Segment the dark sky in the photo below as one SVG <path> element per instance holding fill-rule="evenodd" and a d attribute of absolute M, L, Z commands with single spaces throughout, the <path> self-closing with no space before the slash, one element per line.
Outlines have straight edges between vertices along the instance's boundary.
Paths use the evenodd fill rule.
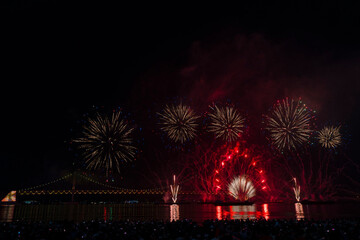
<path fill-rule="evenodd" d="M 356 147 L 359 143 L 360 42 L 358 6 L 344 5 L 341 1 L 306 2 L 271 5 L 257 1 L 239 6 L 215 6 L 169 5 L 109 5 L 102 3 L 75 4 L 71 1 L 5 1 L 1 7 L 1 85 L 2 123 L 0 157 L 0 190 L 6 191 L 44 182 L 60 175 L 72 165 L 73 153 L 68 151 L 68 141 L 77 134 L 70 130 L 76 128 L 77 123 L 92 106 L 104 106 L 107 110 L 120 106 L 130 112 L 137 124 L 147 130 L 155 127 L 147 123 L 148 111 L 158 111 L 158 107 L 175 97 L 191 99 L 195 109 L 202 112 L 212 101 L 225 101 L 230 98 L 256 122 L 261 122 L 261 114 L 265 113 L 276 99 L 287 97 L 302 97 L 306 103 L 319 113 L 319 126 L 329 123 L 342 124 L 351 136 L 351 141 L 347 147 L 350 155 L 357 160 Z M 152 159 L 149 153 L 145 158 Z M 152 141 L 148 135 L 146 141 Z"/>

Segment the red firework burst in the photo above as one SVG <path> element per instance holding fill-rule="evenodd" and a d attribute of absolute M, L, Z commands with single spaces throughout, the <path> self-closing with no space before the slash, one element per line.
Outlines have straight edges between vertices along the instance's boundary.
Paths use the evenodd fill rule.
<path fill-rule="evenodd" d="M 199 149 L 193 162 L 194 166 L 192 169 L 194 172 L 194 176 L 197 176 L 197 183 L 195 186 L 199 191 L 204 193 L 203 201 L 212 201 L 216 199 L 221 200 L 227 200 L 232 199 L 228 191 L 228 184 L 236 177 L 241 176 L 245 176 L 250 179 L 256 190 L 259 195 L 263 195 L 262 192 L 266 192 L 270 190 L 267 181 L 265 167 L 265 160 L 261 155 L 257 155 L 254 147 L 250 148 L 242 147 L 239 142 L 235 147 L 224 147 L 215 152 L 213 146 L 203 151 Z M 238 199 L 247 199 L 241 197 Z"/>

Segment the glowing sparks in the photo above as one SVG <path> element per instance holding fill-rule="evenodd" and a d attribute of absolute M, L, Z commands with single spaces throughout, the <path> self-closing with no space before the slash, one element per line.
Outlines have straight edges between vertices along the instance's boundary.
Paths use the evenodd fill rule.
<path fill-rule="evenodd" d="M 228 187 L 229 194 L 236 199 L 242 201 L 247 201 L 253 197 L 254 197 L 256 192 L 254 186 L 252 182 L 249 178 L 244 175 L 236 177 L 235 176 L 229 184 Z"/>
<path fill-rule="evenodd" d="M 162 127 L 160 129 L 167 133 L 168 137 L 175 142 L 183 143 L 194 138 L 196 135 L 196 130 L 198 126 L 197 121 L 198 117 L 189 106 L 186 106 L 181 103 L 178 105 L 166 106 L 162 113 L 157 113 L 160 117 Z"/>
<path fill-rule="evenodd" d="M 231 107 L 224 107 L 226 108 L 220 107 L 215 106 L 210 109 L 214 110 L 209 114 L 210 118 L 210 124 L 208 128 L 210 132 L 214 133 L 216 138 L 221 138 L 229 142 L 237 141 L 239 137 L 243 131 L 244 123 L 245 119 L 241 116 L 235 108 Z"/>
<path fill-rule="evenodd" d="M 83 154 L 88 168 L 93 169 L 97 169 L 101 167 L 106 169 L 106 174 L 108 174 L 110 170 L 115 169 L 120 173 L 120 162 L 123 161 L 127 162 L 132 161 L 135 155 L 136 148 L 132 144 L 131 134 L 134 129 L 129 127 L 125 121 L 120 118 L 120 112 L 112 114 L 111 118 L 104 116 L 97 115 L 95 119 L 89 119 L 89 123 L 88 126 L 84 126 L 83 133 L 83 137 L 73 141 L 80 144 L 79 147 L 84 151 Z"/>
<path fill-rule="evenodd" d="M 270 212 L 269 214 L 268 204 L 264 204 L 262 205 L 263 209 L 263 215 L 265 219 L 265 220 L 269 220 L 269 218 Z"/>
<path fill-rule="evenodd" d="M 312 131 L 309 126 L 311 117 L 305 105 L 306 104 L 301 104 L 301 101 L 296 101 L 292 100 L 290 102 L 286 97 L 286 99 L 278 103 L 269 116 L 267 116 L 267 125 L 266 129 L 270 132 L 270 137 L 274 146 L 276 146 L 279 150 L 295 148 L 308 140 Z"/>
<path fill-rule="evenodd" d="M 319 131 L 318 136 L 319 143 L 325 148 L 335 148 L 341 144 L 341 140 L 340 127 L 335 127 L 331 126 L 329 127 L 325 127 L 321 130 Z"/>
<path fill-rule="evenodd" d="M 295 205 L 296 219 L 299 220 L 304 219 L 304 214 L 303 205 L 300 203 L 295 203 Z"/>
<path fill-rule="evenodd" d="M 179 212 L 179 205 L 175 204 L 172 204 L 170 207 L 170 222 L 179 220 L 180 215 Z"/>
<path fill-rule="evenodd" d="M 299 202 L 300 202 L 300 190 L 301 192 L 300 188 L 300 185 L 297 185 L 297 183 L 296 178 L 293 178 L 294 182 L 294 186 L 293 189 L 296 201 Z"/>
<path fill-rule="evenodd" d="M 174 205 L 177 201 L 177 197 L 179 188 L 179 185 L 176 184 L 176 177 L 174 174 L 173 179 L 173 185 L 170 185 L 171 195 L 172 193 L 172 198 Z"/>

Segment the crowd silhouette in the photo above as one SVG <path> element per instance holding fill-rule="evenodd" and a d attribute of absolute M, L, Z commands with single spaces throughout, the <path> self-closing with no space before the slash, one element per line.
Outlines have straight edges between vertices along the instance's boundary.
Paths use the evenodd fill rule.
<path fill-rule="evenodd" d="M 286 219 L 277 219 L 267 220 L 263 219 L 251 220 L 206 220 L 201 223 L 197 223 L 187 219 L 175 221 L 132 221 L 128 220 L 124 221 L 106 221 L 100 220 L 86 221 L 77 223 L 73 222 L 34 222 L 20 221 L 0 223 L 0 239 L 60 239 L 64 240 L 69 239 L 155 239 L 173 239 L 177 240 L 194 239 L 258 239 L 264 240 L 291 239 L 299 240 L 304 239 L 345 239 L 347 240 L 360 239 L 360 219 L 354 219 L 304 220 Z"/>

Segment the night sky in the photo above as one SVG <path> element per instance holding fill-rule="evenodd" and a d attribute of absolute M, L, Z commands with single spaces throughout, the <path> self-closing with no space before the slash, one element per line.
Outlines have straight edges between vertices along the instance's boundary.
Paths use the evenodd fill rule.
<path fill-rule="evenodd" d="M 159 128 L 148 119 L 165 104 L 180 98 L 190 102 L 196 111 L 203 112 L 211 102 L 224 102 L 230 100 L 246 113 L 257 127 L 261 122 L 261 116 L 267 112 L 275 100 L 285 97 L 302 98 L 307 105 L 318 112 L 318 126 L 329 124 L 341 124 L 349 140 L 344 147 L 353 160 L 358 161 L 357 147 L 360 142 L 359 114 L 360 92 L 360 30 L 358 7 L 332 1 L 316 4 L 306 2 L 271 5 L 257 1 L 241 6 L 209 6 L 211 10 L 190 5 L 135 5 L 79 4 L 55 1 L 6 1 L 1 4 L 1 89 L 2 121 L 0 156 L 0 187 L 1 193 L 42 183 L 61 176 L 72 167 L 74 153 L 69 150 L 69 141 L 78 135 L 79 121 L 84 119 L 83 115 L 91 110 L 94 105 L 109 111 L 121 106 L 144 132 L 144 151 L 142 157 L 151 161 L 152 153 L 145 150 L 150 142 L 161 142 L 158 135 L 152 134 L 152 129 Z M 131 168 L 137 168 L 136 161 Z"/>

